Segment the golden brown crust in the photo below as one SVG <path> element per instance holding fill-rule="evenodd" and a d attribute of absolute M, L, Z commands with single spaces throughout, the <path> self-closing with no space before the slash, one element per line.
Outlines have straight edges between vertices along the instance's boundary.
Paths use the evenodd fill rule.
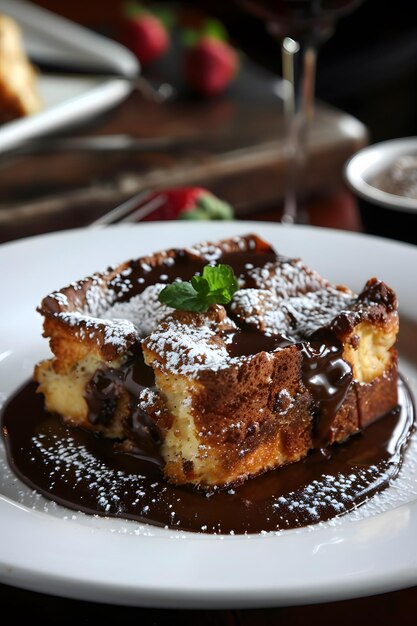
<path fill-rule="evenodd" d="M 356 383 L 356 391 L 358 399 L 359 415 L 359 425 L 360 429 L 366 428 L 370 424 L 393 408 L 397 402 L 397 387 L 398 381 L 397 354 L 395 350 L 392 353 L 393 356 L 391 364 L 383 374 L 367 384 Z"/>

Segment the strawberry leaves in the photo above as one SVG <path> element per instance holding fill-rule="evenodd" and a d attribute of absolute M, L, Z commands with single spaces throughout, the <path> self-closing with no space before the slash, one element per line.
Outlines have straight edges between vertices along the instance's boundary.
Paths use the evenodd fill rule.
<path fill-rule="evenodd" d="M 194 276 L 190 282 L 178 281 L 166 286 L 159 294 L 159 300 L 166 305 L 176 309 L 194 312 L 205 312 L 213 304 L 228 304 L 232 299 L 234 294 L 239 288 L 238 282 L 231 267 L 227 265 L 220 264 L 215 266 L 208 265 L 204 267 L 203 271 L 201 276 Z"/>

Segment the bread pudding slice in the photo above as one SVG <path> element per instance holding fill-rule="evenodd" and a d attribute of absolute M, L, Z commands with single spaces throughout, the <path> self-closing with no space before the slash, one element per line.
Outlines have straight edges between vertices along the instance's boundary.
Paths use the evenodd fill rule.
<path fill-rule="evenodd" d="M 396 294 L 385 284 L 372 277 L 358 296 L 346 287 L 334 286 L 299 260 L 281 256 L 254 234 L 180 250 L 169 250 L 120 265 L 69 286 L 46 297 L 39 308 L 44 318 L 44 333 L 49 339 L 54 357 L 37 365 L 34 373 L 48 410 L 59 414 L 66 422 L 121 441 L 124 450 L 159 462 L 167 481 L 207 488 L 232 485 L 266 471 L 304 458 L 310 449 L 341 442 L 393 408 L 397 402 L 397 355 L 395 347 L 398 325 Z M 177 279 L 188 280 L 207 264 L 228 263 L 238 277 L 239 289 L 228 306 L 212 304 L 204 314 L 175 310 L 161 303 L 158 296 L 165 285 Z"/>

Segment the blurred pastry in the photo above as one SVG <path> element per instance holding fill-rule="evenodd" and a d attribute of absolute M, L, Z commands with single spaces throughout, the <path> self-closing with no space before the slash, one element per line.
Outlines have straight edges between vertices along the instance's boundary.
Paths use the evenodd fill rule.
<path fill-rule="evenodd" d="M 37 87 L 37 72 L 28 59 L 23 46 L 21 31 L 17 23 L 8 16 L 0 15 L 0 123 L 8 121 L 38 112 L 42 107 L 41 99 Z"/>

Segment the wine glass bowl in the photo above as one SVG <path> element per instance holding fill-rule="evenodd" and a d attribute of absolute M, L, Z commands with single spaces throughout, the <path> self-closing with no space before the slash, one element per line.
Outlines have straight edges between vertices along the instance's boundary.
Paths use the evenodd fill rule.
<path fill-rule="evenodd" d="M 282 223 L 308 222 L 305 212 L 300 209 L 298 194 L 300 178 L 306 163 L 306 138 L 309 125 L 313 118 L 317 47 L 333 34 L 336 22 L 341 18 L 357 8 L 363 0 L 237 0 L 244 10 L 263 20 L 270 32 L 281 41 L 282 75 L 285 85 L 286 100 L 284 106 L 287 130 L 286 152 L 288 172 L 282 219 Z"/>
<path fill-rule="evenodd" d="M 333 34 L 335 25 L 338 20 L 353 11 L 363 0 L 238 0 L 241 5 L 249 12 L 256 15 L 267 23 L 270 30 L 277 36 L 281 38 L 289 36 L 300 42 L 309 42 L 315 45 L 321 43 Z"/>

